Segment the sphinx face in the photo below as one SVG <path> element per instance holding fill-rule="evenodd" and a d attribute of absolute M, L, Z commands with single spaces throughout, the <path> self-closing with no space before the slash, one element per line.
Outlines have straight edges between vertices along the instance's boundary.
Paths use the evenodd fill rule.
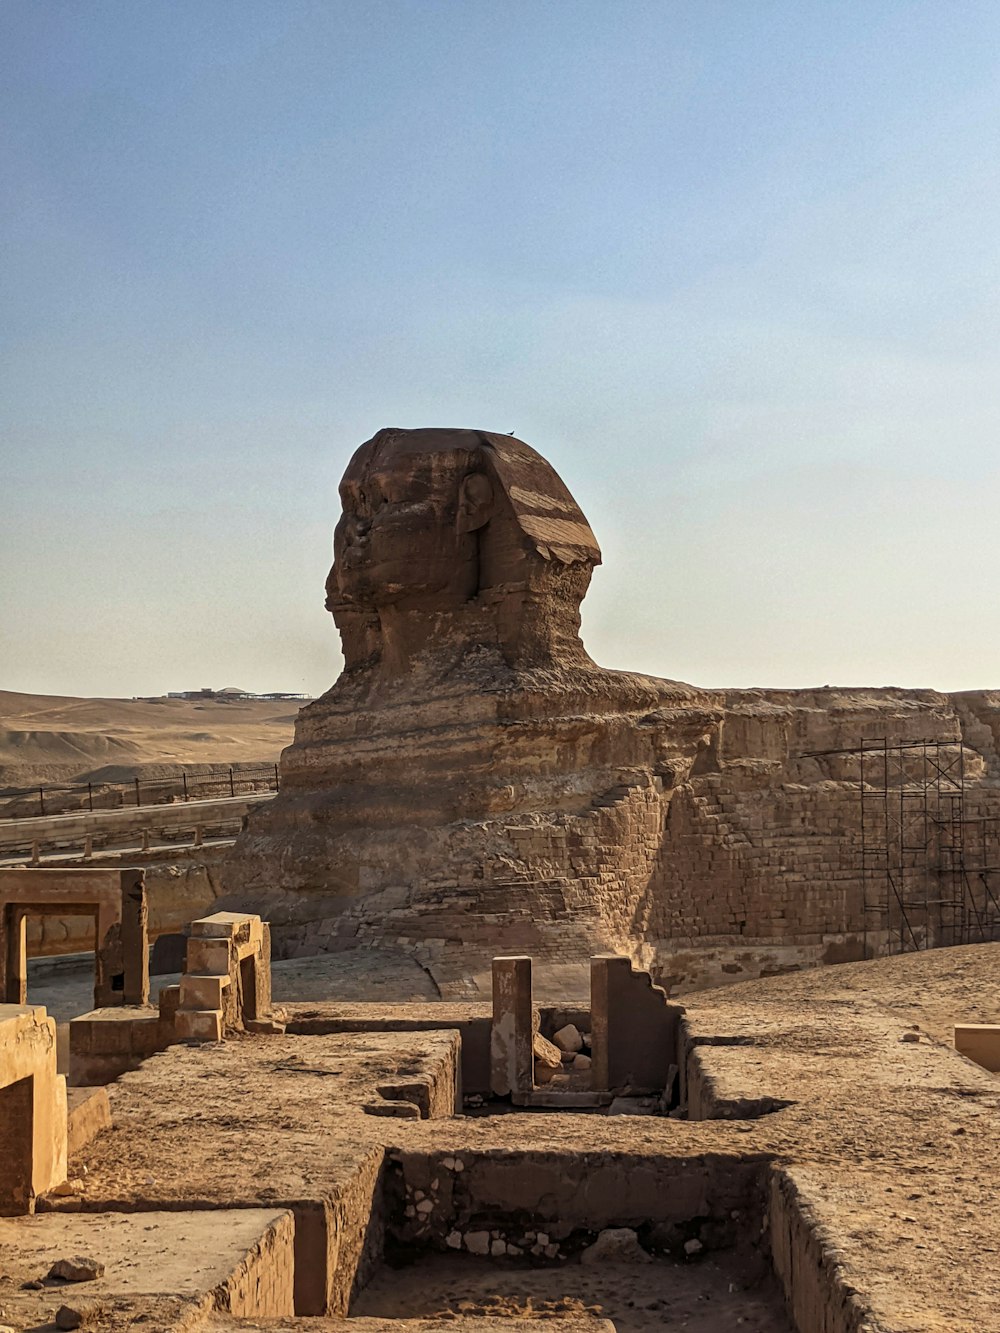
<path fill-rule="evenodd" d="M 467 448 L 442 448 L 438 438 L 431 449 L 420 437 L 441 432 L 384 432 L 360 448 L 351 460 L 340 486 L 343 511 L 334 533 L 334 564 L 327 582 L 327 607 L 335 613 L 388 608 L 445 611 L 455 609 L 475 595 L 478 585 L 477 542 L 462 519 L 463 487 L 473 461 Z"/>

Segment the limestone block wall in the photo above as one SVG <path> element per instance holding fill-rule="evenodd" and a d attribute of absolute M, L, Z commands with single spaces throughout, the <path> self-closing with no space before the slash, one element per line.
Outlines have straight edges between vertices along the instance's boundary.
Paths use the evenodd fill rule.
<path fill-rule="evenodd" d="M 537 1254 L 551 1244 L 547 1257 L 580 1249 L 606 1227 L 632 1226 L 664 1248 L 697 1235 L 706 1246 L 722 1248 L 735 1242 L 750 1220 L 763 1215 L 768 1163 L 762 1155 L 696 1154 L 647 1156 L 585 1152 L 572 1159 L 561 1153 L 532 1150 L 496 1153 L 465 1151 L 449 1155 L 393 1150 L 387 1175 L 387 1230 L 404 1245 L 476 1253 Z M 537 1249 L 539 1231 L 546 1239 Z"/>
<path fill-rule="evenodd" d="M 294 1314 L 294 1246 L 295 1230 L 292 1212 L 285 1210 L 268 1225 L 262 1237 L 244 1257 L 232 1274 L 214 1293 L 216 1309 L 238 1318 L 287 1318 Z"/>
<path fill-rule="evenodd" d="M 498 954 L 529 954 L 542 964 L 581 963 L 597 952 L 626 953 L 672 995 L 704 987 L 878 952 L 887 942 L 880 919 L 863 911 L 858 745 L 861 740 L 938 741 L 962 760 L 966 816 L 992 819 L 1000 839 L 1000 694 L 946 695 L 928 691 L 858 690 L 724 692 L 641 714 L 562 719 L 550 737 L 539 724 L 516 732 L 517 744 L 537 746 L 535 774 L 525 758 L 503 800 L 483 781 L 497 779 L 490 755 L 448 747 L 449 781 L 484 796 L 480 803 L 456 800 L 406 816 L 406 784 L 393 781 L 389 799 L 368 782 L 376 761 L 366 757 L 355 777 L 345 771 L 327 792 L 268 809 L 263 829 L 248 833 L 243 854 L 255 910 L 271 919 L 277 957 L 386 942 L 414 953 L 447 996 L 474 993 L 461 988 Z M 930 915 L 917 925 L 922 941 L 950 943 Z M 270 887 L 258 888 L 268 857 L 274 856 Z M 422 782 L 422 751 L 414 761 L 415 783 Z M 919 784 L 919 753 L 906 780 Z"/>

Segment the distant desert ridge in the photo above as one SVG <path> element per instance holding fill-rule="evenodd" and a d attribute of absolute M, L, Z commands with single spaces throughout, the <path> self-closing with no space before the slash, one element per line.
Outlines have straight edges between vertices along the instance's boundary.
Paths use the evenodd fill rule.
<path fill-rule="evenodd" d="M 277 762 L 281 749 L 291 741 L 300 700 L 213 697 L 124 699 L 63 697 L 0 691 L 0 786 L 8 788 L 58 782 L 121 782 L 136 776 L 165 777 L 196 766 Z"/>

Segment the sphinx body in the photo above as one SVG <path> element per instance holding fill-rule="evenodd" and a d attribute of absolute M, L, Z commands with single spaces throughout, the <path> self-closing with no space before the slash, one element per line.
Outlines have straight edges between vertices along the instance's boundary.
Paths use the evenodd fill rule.
<path fill-rule="evenodd" d="M 382 430 L 356 452 L 345 473 L 325 601 L 340 632 L 346 664 L 334 687 L 299 713 L 293 743 L 281 756 L 281 793 L 251 817 L 223 871 L 228 903 L 268 916 L 279 956 L 374 945 L 406 949 L 421 961 L 444 992 L 459 993 L 498 953 L 527 952 L 548 963 L 580 964 L 596 951 L 627 952 L 675 991 L 813 963 L 861 956 L 873 935 L 860 880 L 858 773 L 850 757 L 816 754 L 854 746 L 861 737 L 928 738 L 959 748 L 978 808 L 1000 821 L 1000 697 L 897 690 L 705 691 L 675 682 L 602 669 L 590 660 L 580 639 L 580 606 L 601 553 L 581 509 L 549 463 L 512 437 L 465 430 Z M 923 938 L 954 942 L 928 919 Z"/>

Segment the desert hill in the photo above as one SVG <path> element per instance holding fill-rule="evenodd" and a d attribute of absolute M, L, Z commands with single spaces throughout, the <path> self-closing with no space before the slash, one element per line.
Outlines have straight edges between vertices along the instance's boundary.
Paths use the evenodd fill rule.
<path fill-rule="evenodd" d="M 136 776 L 160 777 L 202 765 L 275 762 L 282 748 L 290 742 L 298 705 L 291 701 L 196 699 L 103 699 L 39 695 L 0 691 L 0 785 L 6 788 L 56 782 L 121 781 Z"/>

